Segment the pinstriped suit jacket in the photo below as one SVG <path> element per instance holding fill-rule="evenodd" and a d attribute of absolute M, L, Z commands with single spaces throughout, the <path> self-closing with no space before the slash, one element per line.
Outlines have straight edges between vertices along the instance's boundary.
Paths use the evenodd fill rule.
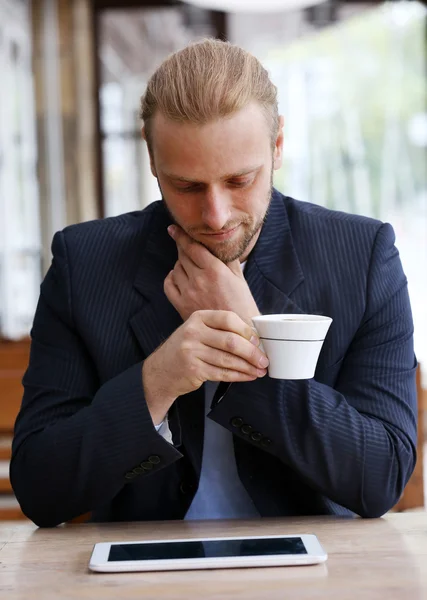
<path fill-rule="evenodd" d="M 319 313 L 334 318 L 320 356 L 314 379 L 288 382 L 265 377 L 254 382 L 234 384 L 216 394 L 209 417 L 233 432 L 238 473 L 261 516 L 356 513 L 366 517 L 377 517 L 397 503 L 416 461 L 416 400 L 412 318 L 406 283 L 390 225 L 296 201 L 274 190 L 270 211 L 256 246 L 249 258 L 244 274 L 261 313 Z M 140 212 L 73 226 L 57 234 L 52 242 L 53 263 L 43 282 L 33 327 L 30 364 L 23 380 L 25 391 L 15 430 L 11 468 L 11 483 L 24 512 L 39 526 L 53 526 L 91 510 L 93 520 L 183 519 L 196 490 L 201 467 L 204 418 L 204 389 L 178 398 L 168 415 L 175 445 L 168 444 L 155 430 L 144 397 L 141 376 L 142 361 L 183 322 L 164 294 L 163 281 L 177 259 L 176 246 L 165 231 L 170 221 L 161 201 Z"/>

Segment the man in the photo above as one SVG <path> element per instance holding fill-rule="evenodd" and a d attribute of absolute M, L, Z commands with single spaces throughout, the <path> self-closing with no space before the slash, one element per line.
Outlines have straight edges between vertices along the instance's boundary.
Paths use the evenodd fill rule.
<path fill-rule="evenodd" d="M 33 328 L 30 363 L 24 379 L 25 392 L 16 427 L 11 465 L 11 482 L 24 513 L 40 526 L 53 526 L 90 511 L 92 520 L 137 520 L 356 513 L 367 518 L 382 515 L 397 502 L 415 465 L 416 427 L 415 368 L 412 319 L 406 284 L 390 225 L 293 200 L 272 189 L 272 174 L 282 163 L 283 119 L 277 115 L 276 89 L 258 61 L 242 49 L 220 41 L 208 40 L 190 46 L 168 58 L 151 78 L 142 101 L 143 132 L 163 199 L 141 212 L 69 227 L 53 238 L 53 263 L 43 283 Z M 266 376 L 267 360 L 250 325 L 252 315 L 275 313 L 320 313 L 334 318 L 312 380 L 296 381 L 273 380 Z"/>

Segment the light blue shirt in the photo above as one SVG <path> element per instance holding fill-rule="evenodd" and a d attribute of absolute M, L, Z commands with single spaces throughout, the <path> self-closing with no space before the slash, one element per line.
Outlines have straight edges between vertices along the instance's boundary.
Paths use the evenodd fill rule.
<path fill-rule="evenodd" d="M 238 475 L 235 457 L 232 433 L 214 421 L 206 417 L 209 411 L 218 383 L 207 381 L 205 385 L 205 423 L 201 473 L 198 490 L 185 517 L 186 520 L 203 519 L 240 518 L 255 518 L 260 516 Z M 155 429 L 171 444 L 172 438 L 167 419 Z"/>
<path fill-rule="evenodd" d="M 239 477 L 235 457 L 232 433 L 214 421 L 205 417 L 204 441 L 201 472 L 198 490 L 184 519 L 251 518 L 260 516 Z M 218 386 L 218 382 L 205 382 L 205 416 L 209 412 L 213 397 Z"/>

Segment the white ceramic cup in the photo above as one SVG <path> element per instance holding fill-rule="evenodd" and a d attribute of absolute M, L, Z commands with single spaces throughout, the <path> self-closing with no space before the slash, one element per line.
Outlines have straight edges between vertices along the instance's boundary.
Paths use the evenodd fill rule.
<path fill-rule="evenodd" d="M 332 321 L 330 317 L 316 315 L 298 314 L 277 314 L 253 317 L 252 322 L 260 338 L 262 347 L 269 360 L 268 374 L 270 378 L 292 380 L 308 379 L 313 377 L 321 349 L 325 338 Z"/>

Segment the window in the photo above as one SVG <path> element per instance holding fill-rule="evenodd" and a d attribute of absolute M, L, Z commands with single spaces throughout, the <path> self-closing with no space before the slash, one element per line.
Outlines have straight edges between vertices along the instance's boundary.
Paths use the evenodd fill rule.
<path fill-rule="evenodd" d="M 12 0 L 0 0 L 0 61 L 2 68 L 0 75 L 0 88 L 2 92 L 0 99 L 0 337 L 19 339 L 29 334 L 38 297 L 41 274 L 41 255 L 38 192 L 36 174 L 35 116 L 31 59 L 31 46 L 29 8 L 28 2 L 17 3 Z"/>

